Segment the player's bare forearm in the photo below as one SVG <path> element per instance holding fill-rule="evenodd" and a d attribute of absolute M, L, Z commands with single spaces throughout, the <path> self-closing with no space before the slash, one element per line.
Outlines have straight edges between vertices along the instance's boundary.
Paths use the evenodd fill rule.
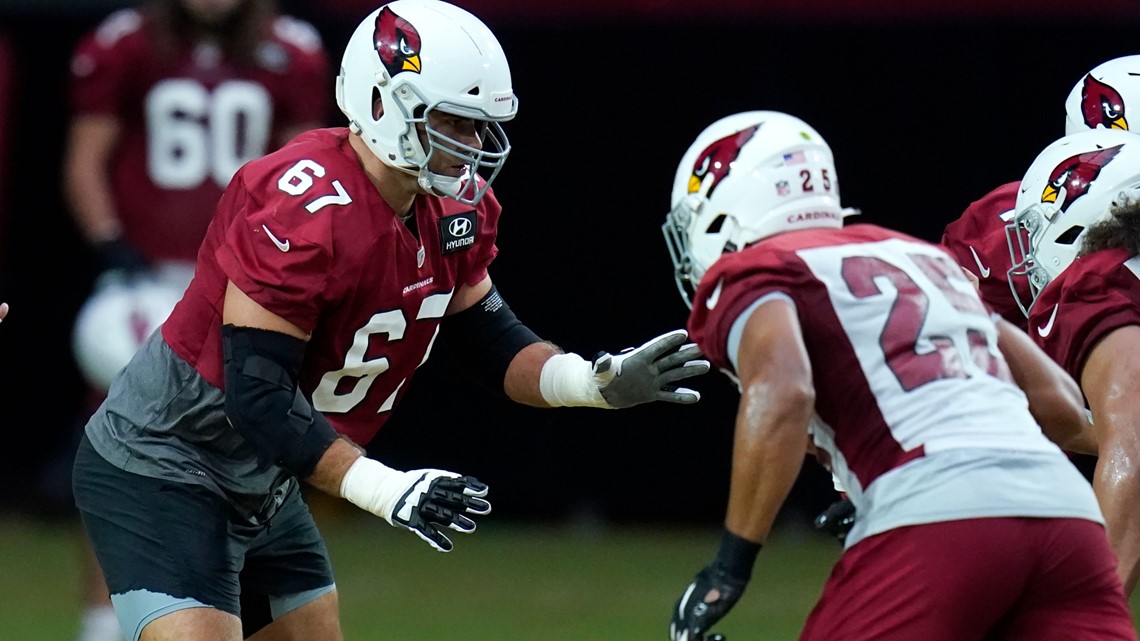
<path fill-rule="evenodd" d="M 725 524 L 730 531 L 751 541 L 761 543 L 765 542 L 772 529 L 773 523 L 799 474 L 805 457 L 807 426 L 813 411 L 814 398 L 811 389 L 779 382 L 755 382 L 744 387 L 738 411 L 733 449 L 733 463 L 729 503 Z"/>
<path fill-rule="evenodd" d="M 110 178 L 107 168 L 113 150 L 119 138 L 121 125 L 115 117 L 102 115 L 87 115 L 77 117 L 70 127 L 64 162 L 64 194 L 71 213 L 88 241 L 94 244 L 116 238 L 122 233 L 112 193 Z"/>
<path fill-rule="evenodd" d="M 1140 503 L 1140 399 L 1136 398 L 1134 388 L 1140 369 L 1140 327 L 1131 326 L 1116 330 L 1101 340 L 1088 357 L 1081 375 L 1081 383 L 1091 407 L 1099 443 L 1098 460 L 1093 479 L 1093 486 L 1105 517 L 1109 540 L 1118 559 L 1118 567 L 1127 594 L 1131 592 L 1140 578 L 1140 510 L 1135 509 Z"/>
<path fill-rule="evenodd" d="M 508 397 L 514 401 L 526 405 L 545 408 L 550 406 L 541 394 L 539 383 L 542 369 L 547 359 L 562 352 L 550 342 L 532 343 L 519 351 L 512 360 L 507 370 L 504 381 L 504 390 Z"/>
<path fill-rule="evenodd" d="M 341 484 L 344 476 L 348 469 L 359 457 L 364 455 L 364 451 L 360 448 L 344 438 L 339 438 L 333 442 L 325 452 L 308 478 L 304 479 L 306 483 L 321 491 L 336 497 L 341 496 Z"/>
<path fill-rule="evenodd" d="M 737 416 L 733 452 L 733 467 L 726 525 L 731 532 L 755 542 L 765 542 L 778 513 L 801 469 L 808 444 L 808 424 L 814 412 L 814 392 L 810 363 L 800 330 L 794 307 L 781 300 L 774 300 L 758 306 L 747 321 L 737 356 L 742 394 Z"/>
<path fill-rule="evenodd" d="M 1140 481 L 1135 473 L 1136 452 L 1134 445 L 1124 446 L 1109 442 L 1097 463 L 1093 479 L 1093 483 L 1101 509 L 1105 517 L 1109 540 L 1118 560 L 1118 569 L 1126 595 L 1133 591 L 1140 576 L 1140 512 L 1135 507 L 1140 504 Z"/>

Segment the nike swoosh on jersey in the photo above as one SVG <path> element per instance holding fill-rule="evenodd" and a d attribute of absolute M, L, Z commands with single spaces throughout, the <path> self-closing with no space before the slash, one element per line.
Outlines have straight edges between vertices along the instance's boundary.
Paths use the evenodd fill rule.
<path fill-rule="evenodd" d="M 277 248 L 284 252 L 288 252 L 290 248 L 290 240 L 281 241 L 269 230 L 267 226 L 263 224 L 263 229 Z"/>
<path fill-rule="evenodd" d="M 978 255 L 972 246 L 970 246 L 970 250 L 976 263 L 979 268 L 980 272 L 980 276 L 983 278 L 988 278 L 991 272 L 991 270 L 983 265 Z"/>
<path fill-rule="evenodd" d="M 1053 327 L 1058 311 L 1058 305 L 1055 305 L 1048 321 L 1046 324 L 1037 328 L 1037 332 L 1041 338 L 1047 337 L 1050 333 Z"/>
<path fill-rule="evenodd" d="M 723 287 L 723 278 L 718 281 L 718 282 L 712 293 L 706 298 L 706 309 L 712 310 L 716 305 Z"/>

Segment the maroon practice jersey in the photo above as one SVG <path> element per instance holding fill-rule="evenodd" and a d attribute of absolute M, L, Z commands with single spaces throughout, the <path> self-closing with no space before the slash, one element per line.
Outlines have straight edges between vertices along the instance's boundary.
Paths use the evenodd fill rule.
<path fill-rule="evenodd" d="M 112 115 L 121 123 L 121 138 L 110 169 L 115 205 L 127 238 L 151 260 L 194 260 L 199 244 L 223 190 L 239 166 L 273 148 L 279 132 L 288 127 L 324 124 L 329 109 L 330 64 L 314 27 L 291 17 L 276 17 L 258 50 L 256 66 L 241 65 L 229 59 L 213 44 L 184 45 L 169 54 L 155 42 L 159 35 L 148 14 L 130 9 L 114 13 L 78 44 L 71 65 L 71 100 L 75 115 Z"/>
<path fill-rule="evenodd" d="M 1005 227 L 1012 220 L 1020 181 L 1003 184 L 970 205 L 959 218 L 946 226 L 941 241 L 943 248 L 961 265 L 976 275 L 979 280 L 979 293 L 983 301 L 994 311 L 1010 322 L 1021 328 L 1026 327 L 1026 319 L 1013 298 L 1007 274 L 1012 264 Z M 1014 277 L 1014 282 L 1023 301 L 1030 300 L 1028 281 L 1025 277 Z"/>
<path fill-rule="evenodd" d="M 457 288 L 482 282 L 497 251 L 495 243 L 500 206 L 490 190 L 475 207 L 432 196 L 416 196 L 414 212 L 418 238 L 384 201 L 362 169 L 344 127 L 304 133 L 282 149 L 243 166 L 225 192 L 200 250 L 194 280 L 162 329 L 167 343 L 211 384 L 223 388 L 221 313 L 227 281 L 232 281 L 255 302 L 312 334 L 301 374 L 301 389 L 339 432 L 365 445 L 386 421 L 408 381 L 427 358 L 449 301 Z"/>
<path fill-rule="evenodd" d="M 1056 482 L 1068 469 L 1067 483 L 1081 478 L 1053 443 L 1048 441 L 1029 412 L 1025 395 L 1013 382 L 1006 361 L 997 346 L 997 329 L 990 314 L 955 261 L 936 245 L 873 225 L 860 224 L 838 229 L 814 229 L 776 234 L 737 252 L 722 255 L 700 281 L 688 325 L 690 336 L 717 367 L 732 373 L 744 325 L 753 307 L 775 298 L 793 304 L 811 366 L 815 393 L 815 415 L 810 428 L 815 446 L 830 457 L 831 468 L 861 515 L 847 542 L 901 526 L 971 517 L 1056 515 L 1069 504 L 1076 514 L 1097 519 L 1096 502 L 1087 483 L 1066 489 Z M 1048 496 L 1025 482 L 1031 476 L 1049 487 Z"/>
<path fill-rule="evenodd" d="M 1077 381 L 1081 381 L 1081 372 L 1092 348 L 1113 330 L 1130 325 L 1140 325 L 1140 258 L 1123 249 L 1105 249 L 1076 259 L 1043 289 L 1030 311 L 1029 333 L 1036 342 Z"/>

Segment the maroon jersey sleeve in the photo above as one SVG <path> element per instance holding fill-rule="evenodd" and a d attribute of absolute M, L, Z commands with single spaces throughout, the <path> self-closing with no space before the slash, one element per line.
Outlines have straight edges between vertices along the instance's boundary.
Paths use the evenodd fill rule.
<path fill-rule="evenodd" d="M 1016 198 L 1020 182 L 1011 182 L 1000 186 L 969 205 L 960 217 L 946 226 L 940 244 L 957 262 L 979 277 L 979 294 L 985 305 L 1019 327 L 1025 327 L 1026 320 L 1013 298 L 1007 275 L 1012 263 L 1008 246 L 1005 227 L 1015 208 Z M 1029 301 L 1028 282 L 1023 278 L 1015 281 L 1024 301 Z"/>
<path fill-rule="evenodd" d="M 123 10 L 115 13 L 105 19 L 95 31 L 84 36 L 73 52 L 70 69 L 70 97 L 74 113 L 103 114 L 118 114 L 123 107 L 122 101 L 129 99 L 126 85 L 133 76 L 128 72 L 134 64 L 134 45 L 141 32 L 142 16 L 134 10 Z"/>
<path fill-rule="evenodd" d="M 239 172 L 219 203 L 219 210 L 235 218 L 226 229 L 224 241 L 217 250 L 216 257 L 227 278 L 257 303 L 308 332 L 314 331 L 324 301 L 337 296 L 330 272 L 332 254 L 324 217 L 308 216 L 301 202 L 276 189 L 275 177 L 283 174 L 287 168 L 274 163 L 248 165 Z"/>
<path fill-rule="evenodd" d="M 702 279 L 695 296 L 688 326 L 690 338 L 699 345 L 706 357 L 718 368 L 732 370 L 727 348 L 728 335 L 737 318 L 753 303 L 762 297 L 775 292 L 783 293 L 794 298 L 793 293 L 811 278 L 805 265 L 791 252 L 758 245 L 743 251 L 726 255 L 717 261 Z"/>
<path fill-rule="evenodd" d="M 501 207 L 493 192 L 489 189 L 479 203 L 479 207 L 477 211 L 478 221 L 478 228 L 475 246 L 465 255 L 460 276 L 463 283 L 470 286 L 476 285 L 487 277 L 489 266 L 497 255 L 498 249 L 496 244 L 497 230 Z"/>
<path fill-rule="evenodd" d="M 1030 312 L 1029 333 L 1038 344 L 1075 379 L 1079 381 L 1084 364 L 1093 348 L 1108 334 L 1121 327 L 1140 324 L 1140 260 L 1121 249 L 1107 249 L 1077 259 L 1043 290 Z"/>
<path fill-rule="evenodd" d="M 294 89 L 280 95 L 279 122 L 286 124 L 309 123 L 323 124 L 328 116 L 331 103 L 331 92 L 322 89 L 333 86 L 329 57 L 316 29 L 307 22 L 288 16 L 283 16 L 276 19 L 273 26 L 274 37 L 286 48 L 290 61 L 288 71 L 289 83 Z"/>

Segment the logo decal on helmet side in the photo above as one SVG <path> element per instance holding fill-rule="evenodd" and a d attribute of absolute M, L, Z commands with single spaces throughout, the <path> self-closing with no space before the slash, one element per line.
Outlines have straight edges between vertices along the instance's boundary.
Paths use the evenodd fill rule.
<path fill-rule="evenodd" d="M 699 155 L 694 164 L 688 187 L 688 193 L 695 193 L 699 191 L 703 184 L 705 177 L 712 175 L 712 180 L 705 195 L 710 198 L 718 183 L 725 178 L 729 172 L 733 161 L 738 157 L 743 146 L 752 138 L 763 123 L 759 123 L 748 128 L 715 141 L 710 145 Z"/>
<path fill-rule="evenodd" d="M 388 7 L 384 7 L 377 16 L 373 38 L 377 53 L 391 77 L 403 71 L 421 72 L 420 48 L 421 44 L 420 34 L 412 24 L 396 14 Z"/>
<path fill-rule="evenodd" d="M 1102 170 L 1119 152 L 1124 144 L 1120 144 L 1113 147 L 1077 154 L 1066 159 L 1057 165 L 1049 176 L 1049 180 L 1042 192 L 1040 202 L 1045 203 L 1055 203 L 1060 195 L 1061 189 L 1065 190 L 1064 200 L 1058 208 L 1063 213 L 1078 199 L 1085 195 Z"/>
<path fill-rule="evenodd" d="M 1129 126 L 1125 118 L 1125 107 L 1122 95 L 1113 87 L 1097 80 L 1089 73 L 1085 78 L 1082 91 L 1081 109 L 1085 124 L 1092 129 L 1102 126 L 1108 129 L 1115 129 L 1128 130 Z"/>

